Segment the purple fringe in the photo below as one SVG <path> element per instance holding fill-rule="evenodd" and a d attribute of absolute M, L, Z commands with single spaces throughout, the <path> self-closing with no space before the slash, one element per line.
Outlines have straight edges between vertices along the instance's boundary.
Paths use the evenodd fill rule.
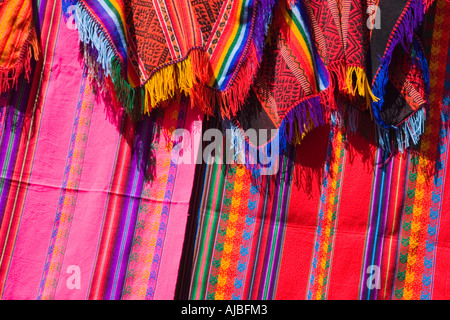
<path fill-rule="evenodd" d="M 316 127 L 326 124 L 326 122 L 320 102 L 320 97 L 316 96 L 300 103 L 288 113 L 280 126 L 276 135 L 265 145 L 258 147 L 251 144 L 244 136 L 243 132 L 238 126 L 236 122 L 224 119 L 224 128 L 232 130 L 231 144 L 234 148 L 234 160 L 238 163 L 237 159 L 243 156 L 245 160 L 243 164 L 247 169 L 251 171 L 256 184 L 262 175 L 275 174 L 274 167 L 278 172 L 279 155 L 289 153 L 289 147 L 294 137 L 294 128 L 297 123 L 298 134 L 302 135 L 306 133 L 308 128 L 311 123 Z M 268 157 L 276 159 L 274 164 L 268 165 Z"/>
<path fill-rule="evenodd" d="M 387 51 L 381 61 L 377 76 L 374 80 L 372 91 L 379 100 L 372 103 L 373 114 L 378 124 L 386 129 L 392 128 L 391 126 L 384 122 L 381 117 L 381 109 L 384 102 L 385 89 L 389 76 L 389 66 L 391 62 L 394 50 L 400 43 L 406 52 L 410 52 L 410 47 L 413 41 L 414 31 L 424 19 L 424 5 L 422 0 L 412 0 L 408 9 L 391 40 L 391 41 L 388 45 Z"/>
<path fill-rule="evenodd" d="M 372 92 L 380 100 L 372 103 L 372 108 L 377 128 L 379 146 L 388 153 L 392 153 L 392 148 L 395 144 L 399 151 L 402 152 L 410 146 L 410 142 L 417 144 L 421 135 L 423 132 L 426 115 L 424 110 L 420 110 L 408 119 L 401 125 L 397 127 L 385 123 L 381 117 L 381 110 L 384 103 L 385 88 L 389 78 L 389 68 L 395 48 L 400 44 L 406 52 L 410 52 L 413 45 L 421 64 L 422 69 L 424 73 L 424 77 L 428 90 L 429 84 L 428 67 L 426 60 L 419 47 L 415 45 L 414 36 L 414 31 L 424 19 L 425 10 L 425 6 L 422 0 L 412 0 L 405 14 L 399 24 L 392 37 L 385 54 L 382 58 L 378 72 L 373 82 Z"/>
<path fill-rule="evenodd" d="M 256 7 L 257 13 L 256 21 L 254 27 L 253 40 L 256 50 L 258 61 L 262 59 L 263 52 L 265 39 L 269 26 L 272 21 L 273 11 L 272 9 L 276 2 L 275 0 L 259 0 Z"/>

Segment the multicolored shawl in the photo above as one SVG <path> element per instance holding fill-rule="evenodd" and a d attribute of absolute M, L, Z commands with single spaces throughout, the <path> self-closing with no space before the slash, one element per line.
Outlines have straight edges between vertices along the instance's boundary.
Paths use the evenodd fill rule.
<path fill-rule="evenodd" d="M 178 101 L 137 123 L 116 110 L 107 99 L 97 95 L 95 84 L 89 77 L 88 71 L 79 59 L 77 32 L 68 28 L 61 15 L 61 0 L 41 0 L 37 9 L 37 25 L 41 31 L 41 43 L 44 58 L 31 65 L 30 82 L 25 81 L 23 73 L 18 82 L 18 89 L 9 91 L 0 102 L 0 294 L 4 300 L 57 299 L 173 299 L 180 260 L 194 174 L 194 165 L 178 162 L 179 153 L 174 152 L 174 145 L 182 137 L 174 130 L 181 129 L 190 134 L 189 150 L 197 150 L 193 147 L 200 138 L 203 114 L 189 106 L 189 98 Z"/>
<path fill-rule="evenodd" d="M 265 48 L 261 65 L 251 89 L 245 105 L 232 120 L 231 127 L 236 127 L 243 136 L 240 140 L 245 141 L 247 152 L 253 153 L 252 149 L 259 149 L 263 154 L 267 154 L 273 147 L 285 151 L 288 144 L 298 144 L 307 132 L 316 127 L 328 123 L 330 116 L 330 109 L 328 105 L 332 94 L 329 87 L 329 76 L 322 60 L 318 54 L 314 44 L 314 39 L 310 27 L 306 9 L 300 1 L 290 6 L 280 3 L 274 11 L 272 27 L 268 32 L 268 43 Z M 268 139 L 255 139 L 247 134 L 261 130 L 274 130 L 275 134 L 267 134 Z M 276 141 L 276 146 L 271 145 Z"/>
<path fill-rule="evenodd" d="M 424 18 L 424 15 L 433 2 L 419 0 L 387 1 L 373 1 L 373 9 L 372 16 L 379 20 L 379 26 L 373 29 L 371 33 L 370 48 L 373 92 L 380 99 L 373 102 L 372 111 L 377 124 L 380 145 L 389 152 L 397 148 L 402 151 L 412 145 L 417 145 L 424 131 L 429 91 L 429 74 L 428 65 L 423 50 L 423 38 L 418 30 Z"/>
<path fill-rule="evenodd" d="M 371 103 L 378 99 L 372 92 L 367 75 L 367 63 L 366 59 L 369 47 L 369 30 L 367 26 L 367 1 L 353 0 L 333 0 L 329 1 L 311 0 L 304 0 L 315 34 L 317 48 L 323 59 L 327 68 L 331 75 L 331 84 L 335 92 L 335 110 L 343 102 L 361 110 L 367 110 Z"/>
<path fill-rule="evenodd" d="M 450 222 L 449 179 L 448 161 L 450 142 L 449 122 L 450 78 L 450 27 L 445 17 L 450 13 L 450 3 L 445 0 L 437 0 L 435 6 L 425 18 L 424 32 L 427 36 L 424 45 L 424 53 L 430 64 L 430 89 L 428 118 L 420 145 L 416 149 L 409 148 L 403 153 L 388 154 L 374 141 L 358 135 L 349 135 L 339 120 L 310 132 L 297 147 L 288 146 L 287 156 L 281 156 L 279 172 L 274 176 L 263 177 L 260 184 L 256 184 L 242 166 L 202 165 L 194 183 L 201 188 L 193 196 L 192 227 L 187 233 L 191 249 L 184 251 L 184 273 L 180 274 L 177 298 L 202 299 L 353 300 L 424 300 L 449 298 L 448 269 L 450 236 L 446 226 Z M 375 129 L 375 122 L 370 129 Z"/>
<path fill-rule="evenodd" d="M 0 94 L 18 86 L 18 80 L 23 72 L 28 79 L 30 72 L 30 61 L 33 54 L 36 60 L 39 58 L 39 46 L 33 20 L 32 0 L 21 1 L 17 0 L 12 0 L 0 3 Z"/>
<path fill-rule="evenodd" d="M 355 110 L 369 110 L 376 121 L 380 147 L 389 152 L 397 149 L 403 151 L 411 145 L 417 145 L 423 132 L 425 117 L 424 107 L 428 104 L 428 66 L 424 56 L 420 37 L 413 35 L 417 32 L 425 12 L 434 1 L 385 1 L 381 0 L 359 1 L 346 0 L 338 1 L 310 1 L 305 1 L 315 33 L 317 47 L 331 75 L 331 85 L 335 90 L 333 106 L 344 115 L 343 120 L 348 123 L 350 131 L 355 131 L 359 127 L 366 127 L 368 122 L 358 123 L 359 114 Z M 393 59 L 400 60 L 395 62 L 391 64 Z"/>
<path fill-rule="evenodd" d="M 68 14 L 73 13 L 84 48 L 87 63 L 102 85 L 111 85 L 117 101 L 121 103 L 130 114 L 135 115 L 147 114 L 154 108 L 181 94 L 191 97 L 192 104 L 209 114 L 213 114 L 218 106 L 224 115 L 234 114 L 243 103 L 261 58 L 267 26 L 271 20 L 273 0 L 247 0 L 231 1 L 227 0 L 189 1 L 160 0 L 156 1 L 88 0 L 65 0 L 65 9 Z"/>

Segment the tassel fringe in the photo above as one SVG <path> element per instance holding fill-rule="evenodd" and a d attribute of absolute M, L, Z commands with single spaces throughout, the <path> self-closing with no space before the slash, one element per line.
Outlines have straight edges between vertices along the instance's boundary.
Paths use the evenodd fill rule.
<path fill-rule="evenodd" d="M 416 145 L 419 143 L 421 135 L 423 134 L 425 129 L 426 113 L 425 109 L 423 106 L 400 125 L 393 130 L 387 129 L 377 124 L 377 129 L 379 144 L 383 150 L 390 154 L 396 148 L 402 153 L 412 145 Z"/>
<path fill-rule="evenodd" d="M 146 83 L 139 87 L 134 87 L 128 82 L 120 60 L 110 41 L 79 0 L 63 0 L 63 10 L 67 11 L 70 6 L 74 6 L 74 15 L 79 34 L 80 40 L 84 45 L 84 57 L 92 75 L 100 88 L 113 84 L 114 100 L 123 105 L 124 110 L 133 115 L 149 114 L 151 110 L 180 95 L 190 96 L 191 102 L 202 110 L 208 115 L 213 115 L 216 110 L 216 104 L 224 116 L 229 117 L 236 114 L 243 105 L 258 68 L 264 45 L 264 40 L 272 18 L 272 8 L 277 1 L 271 0 L 259 0 L 257 4 L 258 16 L 254 19 L 253 36 L 245 60 L 239 67 L 238 71 L 230 86 L 222 92 L 206 85 L 211 78 L 208 68 L 207 53 L 201 48 L 196 48 L 190 51 L 186 57 L 163 66 L 154 72 Z"/>
<path fill-rule="evenodd" d="M 359 67 L 352 67 L 348 67 L 346 71 L 346 88 L 352 96 L 358 95 L 366 98 L 366 105 L 369 110 L 373 100 L 375 103 L 380 100 L 375 96 L 372 91 L 366 74 L 365 70 Z M 354 80 L 356 77 L 356 83 Z"/>
<path fill-rule="evenodd" d="M 256 48 L 253 44 L 250 49 L 249 55 L 240 69 L 235 78 L 231 87 L 224 91 L 220 91 L 205 85 L 204 83 L 198 83 L 191 92 L 192 102 L 207 114 L 212 115 L 217 107 L 222 115 L 227 118 L 234 117 L 244 104 L 259 65 Z"/>
<path fill-rule="evenodd" d="M 323 125 L 328 121 L 328 117 L 324 117 L 323 102 L 324 96 L 328 94 L 326 90 L 313 97 L 308 98 L 301 102 L 286 115 L 277 131 L 276 135 L 267 142 L 259 146 L 254 146 L 244 134 L 243 129 L 239 127 L 235 120 L 223 119 L 224 127 L 231 132 L 230 139 L 230 147 L 232 154 L 232 158 L 235 163 L 244 165 L 247 169 L 252 170 L 254 178 L 263 175 L 267 175 L 274 167 L 277 163 L 269 163 L 269 159 L 278 161 L 279 155 L 288 151 L 288 145 L 295 145 L 300 144 L 305 135 L 314 128 Z"/>
<path fill-rule="evenodd" d="M 35 29 L 32 27 L 30 33 L 24 45 L 19 59 L 16 64 L 8 68 L 0 68 L 0 93 L 5 92 L 17 87 L 19 78 L 23 72 L 27 81 L 29 81 L 29 76 L 31 72 L 31 60 L 33 56 L 36 61 L 38 61 L 40 52 L 39 43 Z"/>
<path fill-rule="evenodd" d="M 373 81 L 372 88 L 374 95 L 380 99 L 372 103 L 372 111 L 378 125 L 386 129 L 391 127 L 381 119 L 381 109 L 384 102 L 385 89 L 389 78 L 389 68 L 395 48 L 401 43 L 406 52 L 410 52 L 409 48 L 413 40 L 413 32 L 419 25 L 423 19 L 425 11 L 423 0 L 411 0 L 409 5 L 397 23 L 396 27 L 392 34 L 387 46 L 387 48 Z"/>

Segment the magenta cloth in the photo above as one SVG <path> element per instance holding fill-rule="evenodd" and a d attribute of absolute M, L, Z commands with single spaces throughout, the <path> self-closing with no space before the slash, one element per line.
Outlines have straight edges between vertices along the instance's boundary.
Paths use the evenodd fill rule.
<path fill-rule="evenodd" d="M 3 97 L 0 101 L 9 105 L 2 108 L 1 127 L 8 128 L 9 123 L 17 122 L 15 131 L 3 132 L 0 149 L 10 156 L 1 164 L 13 171 L 11 178 L 5 170 L 1 176 L 6 185 L 1 196 L 6 198 L 1 217 L 2 252 L 0 289 L 1 299 L 173 299 L 183 243 L 195 168 L 195 164 L 178 164 L 172 152 L 173 141 L 172 132 L 176 129 L 185 129 L 192 134 L 191 144 L 200 138 L 202 114 L 183 101 L 137 123 L 133 123 L 114 109 L 94 88 L 79 56 L 77 31 L 67 27 L 60 14 L 61 4 L 44 2 L 43 12 L 54 9 L 53 19 L 47 15 L 41 21 L 43 30 L 42 45 L 46 46 L 46 59 L 35 67 L 31 83 L 21 82 L 29 96 L 19 90 Z M 40 99 L 35 107 L 33 91 L 43 74 L 38 89 Z"/>

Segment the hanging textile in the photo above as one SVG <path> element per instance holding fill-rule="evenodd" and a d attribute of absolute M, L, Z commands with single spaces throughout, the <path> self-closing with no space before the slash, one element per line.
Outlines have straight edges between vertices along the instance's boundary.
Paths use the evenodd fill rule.
<path fill-rule="evenodd" d="M 26 0 L 24 1 L 8 1 L 0 3 L 0 17 L 2 17 L 0 25 L 0 93 L 5 92 L 17 86 L 19 77 L 24 73 L 28 80 L 31 69 L 30 63 L 33 55 L 36 60 L 39 56 L 39 46 L 36 31 L 33 23 L 32 0 Z"/>
<path fill-rule="evenodd" d="M 205 113 L 213 114 L 217 107 L 226 115 L 235 113 L 243 104 L 261 57 L 267 26 L 271 20 L 273 0 L 249 0 L 231 1 L 217 0 L 192 2 L 187 0 L 179 1 L 107 1 L 78 0 L 65 2 L 65 10 L 74 13 L 87 62 L 103 86 L 110 84 L 116 100 L 133 115 L 147 114 L 154 108 L 181 94 L 191 96 L 193 105 L 202 109 Z"/>
<path fill-rule="evenodd" d="M 0 165 L 2 169 L 0 177 L 0 292 L 1 299 L 102 299 L 173 299 L 182 247 L 194 172 L 194 165 L 178 163 L 178 154 L 172 152 L 177 136 L 173 134 L 177 128 L 190 132 L 192 151 L 201 131 L 202 113 L 189 106 L 189 99 L 182 99 L 139 122 L 134 121 L 111 105 L 107 95 L 102 96 L 79 57 L 77 31 L 68 28 L 61 15 L 61 1 L 41 1 L 38 10 L 44 59 L 32 66 L 29 84 L 22 74 L 18 82 L 18 89 L 9 91 L 1 100 Z"/>

